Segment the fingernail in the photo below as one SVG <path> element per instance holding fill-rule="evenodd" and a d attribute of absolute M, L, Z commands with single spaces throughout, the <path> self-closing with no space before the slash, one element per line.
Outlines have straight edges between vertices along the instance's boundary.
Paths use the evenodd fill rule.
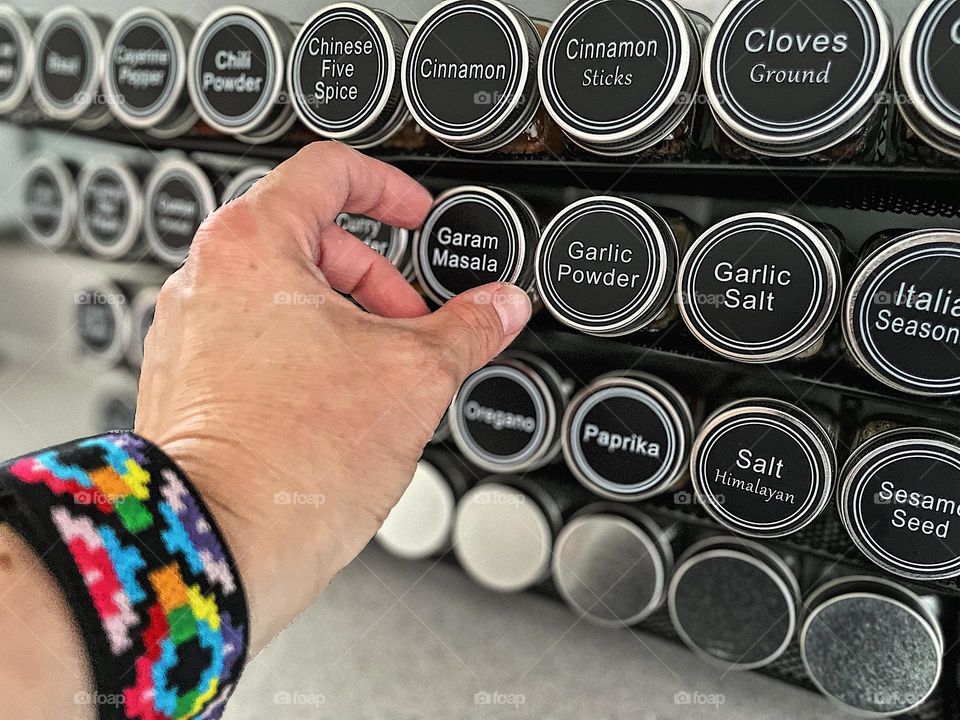
<path fill-rule="evenodd" d="M 531 316 L 531 302 L 529 296 L 521 289 L 513 285 L 503 285 L 496 290 L 493 295 L 493 304 L 500 319 L 505 337 L 510 337 L 521 331 Z"/>

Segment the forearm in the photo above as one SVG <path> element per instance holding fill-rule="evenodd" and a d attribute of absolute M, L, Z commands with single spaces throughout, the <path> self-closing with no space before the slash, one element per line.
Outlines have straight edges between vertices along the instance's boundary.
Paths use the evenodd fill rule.
<path fill-rule="evenodd" d="M 61 590 L 31 548 L 5 524 L 0 523 L 0 696 L 3 700 L 5 716 L 28 720 L 43 718 L 62 720 L 91 720 L 96 716 L 93 691 L 88 662 L 82 642 Z"/>

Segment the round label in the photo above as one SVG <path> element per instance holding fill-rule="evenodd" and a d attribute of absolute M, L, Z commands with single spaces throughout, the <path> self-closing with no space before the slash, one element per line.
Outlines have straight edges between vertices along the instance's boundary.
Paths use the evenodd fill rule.
<path fill-rule="evenodd" d="M 537 250 L 536 271 L 538 290 L 545 305 L 561 322 L 587 332 L 610 332 L 639 329 L 632 324 L 642 321 L 662 304 L 662 291 L 675 272 L 668 272 L 667 242 L 659 226 L 643 207 L 620 198 L 600 197 L 585 199 L 569 206 L 551 221 L 545 230 Z"/>
<path fill-rule="evenodd" d="M 679 427 L 677 417 L 661 399 L 638 387 L 621 385 L 605 388 L 592 393 L 578 404 L 567 427 L 564 443 L 575 470 L 594 489 L 614 498 L 650 494 L 671 486 L 682 466 L 682 455 L 685 451 L 683 429 Z"/>
<path fill-rule="evenodd" d="M 917 430 L 919 436 L 905 437 L 901 431 L 892 431 L 893 439 L 885 440 L 882 435 L 852 457 L 844 471 L 845 478 L 840 497 L 841 515 L 854 542 L 872 561 L 895 574 L 918 579 L 940 579 L 960 576 L 960 439 L 948 434 Z"/>
<path fill-rule="evenodd" d="M 198 111 L 215 123 L 230 129 L 244 127 L 259 120 L 270 108 L 274 100 L 272 96 L 277 79 L 278 67 L 274 46 L 265 26 L 250 16 L 231 13 L 218 18 L 205 28 L 192 55 L 193 88 L 198 100 Z"/>
<path fill-rule="evenodd" d="M 960 393 L 960 234 L 938 232 L 929 237 L 909 237 L 901 239 L 867 259 L 854 277 L 847 297 L 844 332 L 849 346 L 862 366 L 881 382 L 906 392 L 927 395 L 951 395 Z"/>
<path fill-rule="evenodd" d="M 439 196 L 417 236 L 416 269 L 428 293 L 436 302 L 443 302 L 466 290 L 491 282 L 512 282 L 519 274 L 525 255 L 525 239 L 518 215 L 504 197 L 491 191 L 476 188 L 455 190 Z"/>
<path fill-rule="evenodd" d="M 343 212 L 336 217 L 336 224 L 385 257 L 392 263 L 396 265 L 403 255 L 405 242 L 403 241 L 406 233 L 403 229 L 395 228 L 373 218 L 364 215 Z"/>
<path fill-rule="evenodd" d="M 132 222 L 131 213 L 131 200 L 126 187 L 119 176 L 113 171 L 103 169 L 95 172 L 88 180 L 82 200 L 83 221 L 87 231 L 93 239 L 104 246 L 109 246 L 121 240 Z"/>
<path fill-rule="evenodd" d="M 189 247 L 198 228 L 206 216 L 207 210 L 202 190 L 198 187 L 195 180 L 186 173 L 175 170 L 168 173 L 156 184 L 148 210 L 156 236 L 165 248 L 174 253 L 184 251 Z"/>
<path fill-rule="evenodd" d="M 662 115 L 676 100 L 690 63 L 690 42 L 678 11 L 670 0 L 589 0 L 571 4 L 554 23 L 544 43 L 540 63 L 540 82 L 543 99 L 555 120 L 567 131 L 584 138 L 614 140 L 639 132 Z"/>
<path fill-rule="evenodd" d="M 54 235 L 63 223 L 64 201 L 63 190 L 56 176 L 48 169 L 44 167 L 36 167 L 29 175 L 24 186 L 24 200 L 26 219 L 29 226 L 33 231 L 42 237 L 49 237 Z"/>
<path fill-rule="evenodd" d="M 726 527 L 751 535 L 775 537 L 794 532 L 812 521 L 827 504 L 832 480 L 833 468 L 832 455 L 808 425 L 795 416 L 761 406 L 724 413 L 703 430 L 695 445 L 691 464 L 695 488 L 706 509 Z"/>
<path fill-rule="evenodd" d="M 104 402 L 101 417 L 101 431 L 106 432 L 122 430 L 127 431 L 132 430 L 135 424 L 136 404 L 125 398 L 111 397 Z"/>
<path fill-rule="evenodd" d="M 176 51 L 175 41 L 168 27 L 154 17 L 143 16 L 132 19 L 118 34 L 111 49 L 108 71 L 114 91 L 119 94 L 118 103 L 122 104 L 124 111 L 134 116 L 146 118 L 161 114 L 168 108 L 175 90 L 181 60 Z"/>
<path fill-rule="evenodd" d="M 781 359 L 801 351 L 817 340 L 834 316 L 839 304 L 838 263 L 835 254 L 823 238 L 812 228 L 786 218 L 759 214 L 733 218 L 713 227 L 700 237 L 686 255 L 681 266 L 679 307 L 686 324 L 699 339 L 716 352 L 735 359 L 757 361 Z"/>
<path fill-rule="evenodd" d="M 955 137 L 960 137 L 960 85 L 957 81 L 957 74 L 960 69 L 960 2 L 956 0 L 938 0 L 928 6 L 915 32 L 911 53 L 909 72 L 916 75 L 915 80 L 919 88 L 921 98 L 932 120 L 943 130 Z"/>
<path fill-rule="evenodd" d="M 441 137 L 464 140 L 479 136 L 490 130 L 522 100 L 528 71 L 529 51 L 517 19 L 502 5 L 481 0 L 450 0 L 435 7 L 416 27 L 405 50 L 403 61 L 403 88 L 408 107 L 418 122 L 431 133 Z"/>
<path fill-rule="evenodd" d="M 88 290 L 77 294 L 77 313 L 76 317 L 79 336 L 85 347 L 95 353 L 104 353 L 111 348 L 118 331 L 116 314 L 111 304 L 122 299 L 114 296 L 105 294 L 98 290 Z"/>
<path fill-rule="evenodd" d="M 396 71 L 392 43 L 374 12 L 358 7 L 335 7 L 322 12 L 313 18 L 299 34 L 290 65 L 295 103 L 301 118 L 316 131 L 332 136 L 346 136 L 362 130 L 375 120 L 386 104 Z"/>
<path fill-rule="evenodd" d="M 885 76 L 890 44 L 878 10 L 867 0 L 808 0 L 798 3 L 791 0 L 742 0 L 732 3 L 720 17 L 708 42 L 709 62 L 705 79 L 714 110 L 726 125 L 753 138 L 779 143 L 813 137 L 842 125 L 865 106 L 872 106 L 872 96 Z"/>
<path fill-rule="evenodd" d="M 21 85 L 24 71 L 24 49 L 21 36 L 9 17 L 0 17 L 0 102 L 4 102 L 11 98 Z"/>
<path fill-rule="evenodd" d="M 71 18 L 62 18 L 49 27 L 38 44 L 38 75 L 46 101 L 59 109 L 69 109 L 80 104 L 90 104 L 95 98 L 85 97 L 97 69 L 91 46 L 91 39 L 81 25 Z"/>
<path fill-rule="evenodd" d="M 527 375 L 514 367 L 502 365 L 491 365 L 472 374 L 458 392 L 454 409 L 458 444 L 471 459 L 478 459 L 486 465 L 509 467 L 522 465 L 535 459 L 549 440 L 547 436 L 548 414 L 547 401 L 541 391 Z"/>

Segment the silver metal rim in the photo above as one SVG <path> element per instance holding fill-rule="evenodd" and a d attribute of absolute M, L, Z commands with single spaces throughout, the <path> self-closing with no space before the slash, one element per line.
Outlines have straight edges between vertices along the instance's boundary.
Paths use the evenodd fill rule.
<path fill-rule="evenodd" d="M 822 233 L 811 225 L 795 217 L 775 213 L 756 212 L 742 214 L 728 218 L 710 227 L 698 237 L 684 255 L 679 265 L 676 298 L 676 304 L 686 327 L 703 345 L 721 356 L 744 363 L 758 364 L 778 361 L 793 357 L 815 344 L 823 337 L 838 312 L 842 298 L 839 285 L 840 266 L 837 254 Z M 778 224 L 782 223 L 792 229 L 808 243 L 807 247 L 813 255 L 818 256 L 821 263 L 815 270 L 821 274 L 823 287 L 819 313 L 812 317 L 805 331 L 795 331 L 796 340 L 781 348 L 755 354 L 735 351 L 722 346 L 715 340 L 706 336 L 697 328 L 685 298 L 692 295 L 691 264 L 705 251 L 718 242 L 718 234 L 741 224 L 758 220 Z"/>
<path fill-rule="evenodd" d="M 813 131 L 801 132 L 788 136 L 772 136 L 766 133 L 755 131 L 732 117 L 726 110 L 726 103 L 719 95 L 714 85 L 712 69 L 714 62 L 715 47 L 728 19 L 746 0 L 734 0 L 726 5 L 721 11 L 708 36 L 704 46 L 704 67 L 703 78 L 704 88 L 712 112 L 722 126 L 730 131 L 731 139 L 749 150 L 763 154 L 789 157 L 806 155 L 827 149 L 853 134 L 860 128 L 860 123 L 838 140 L 833 135 L 834 131 L 850 123 L 859 115 L 864 113 L 865 103 L 882 89 L 889 71 L 891 59 L 892 35 L 889 20 L 875 0 L 855 0 L 864 4 L 874 16 L 878 32 L 878 62 L 872 76 L 862 91 L 850 104 L 846 111 L 836 117 L 826 126 Z M 830 139 L 826 144 L 799 151 L 786 150 L 782 154 L 774 148 L 778 146 L 810 142 L 819 138 Z M 773 147 L 762 151 L 755 146 L 742 143 L 740 139 Z M 878 101 L 874 100 L 869 107 L 876 107 Z"/>
<path fill-rule="evenodd" d="M 125 350 L 128 346 L 131 329 L 131 316 L 126 302 L 122 303 L 106 303 L 109 309 L 115 325 L 115 333 L 108 347 L 101 350 L 97 350 L 86 345 L 78 334 L 77 343 L 81 359 L 89 364 L 100 367 L 113 365 L 123 358 Z M 108 280 L 91 279 L 86 282 L 79 282 L 74 284 L 76 289 L 75 296 L 81 292 L 90 291 L 107 295 L 124 296 L 120 288 Z"/>
<path fill-rule="evenodd" d="M 115 84 L 112 71 L 112 59 L 115 47 L 119 43 L 122 34 L 130 30 L 132 26 L 145 20 L 152 21 L 163 28 L 171 43 L 171 50 L 175 59 L 175 73 L 166 92 L 166 106 L 152 112 L 132 113 L 124 102 L 110 102 L 111 110 L 119 120 L 130 127 L 138 129 L 147 129 L 168 120 L 186 86 L 187 49 L 173 20 L 163 12 L 150 7 L 138 7 L 125 12 L 114 24 L 105 43 L 102 84 L 110 97 L 120 98 L 124 95 Z"/>
<path fill-rule="evenodd" d="M 138 180 L 129 167 L 117 160 L 94 160 L 84 166 L 78 179 L 78 238 L 83 246 L 92 254 L 107 259 L 117 259 L 126 255 L 135 245 L 139 237 L 143 218 L 143 196 Z M 85 207 L 85 196 L 94 178 L 103 173 L 111 174 L 126 191 L 128 206 L 128 214 L 127 223 L 115 242 L 106 244 L 100 241 L 88 226 Z"/>
<path fill-rule="evenodd" d="M 142 366 L 144 349 L 140 342 L 139 329 L 146 314 L 154 309 L 159 292 L 159 288 L 151 287 L 138 290 L 131 304 L 131 330 L 125 353 L 128 360 L 134 367 L 138 368 Z"/>
<path fill-rule="evenodd" d="M 864 288 L 864 278 L 894 255 L 906 248 L 917 248 L 936 243 L 951 243 L 957 245 L 957 253 L 960 257 L 960 232 L 945 228 L 923 230 L 906 234 L 876 249 L 861 262 L 851 276 L 843 303 L 843 312 L 841 326 L 845 344 L 859 366 L 876 380 L 887 386 L 903 392 L 919 396 L 936 397 L 950 396 L 960 394 L 960 378 L 945 387 L 952 388 L 945 391 L 926 389 L 918 384 L 911 385 L 901 380 L 886 376 L 874 367 L 875 359 L 871 358 L 861 343 L 853 325 L 857 324 L 856 308 L 859 297 Z"/>
<path fill-rule="evenodd" d="M 65 121 L 78 120 L 93 107 L 92 101 L 96 96 L 102 75 L 103 57 L 103 38 L 99 28 L 89 14 L 75 6 L 68 5 L 58 7 L 45 15 L 40 22 L 34 34 L 36 54 L 38 60 L 48 35 L 62 25 L 71 26 L 86 38 L 85 49 L 87 53 L 86 60 L 89 66 L 88 77 L 76 95 L 89 99 L 85 103 L 75 101 L 63 106 L 48 96 L 42 78 L 42 72 L 34 72 L 32 79 L 33 96 L 36 103 L 47 116 L 54 120 Z M 109 118 L 110 113 L 108 108 L 103 109 Z"/>
<path fill-rule="evenodd" d="M 169 175 L 178 174 L 187 179 L 197 192 L 197 198 L 207 216 L 216 209 L 216 198 L 210 181 L 204 172 L 194 163 L 184 158 L 169 158 L 159 162 L 147 179 L 144 192 L 144 233 L 149 247 L 154 256 L 166 264 L 175 267 L 180 265 L 186 257 L 188 248 L 181 251 L 175 251 L 166 246 L 153 224 L 152 213 L 154 197 L 161 182 L 165 181 Z"/>
<path fill-rule="evenodd" d="M 225 187 L 220 198 L 220 206 L 224 205 L 230 201 L 236 199 L 243 195 L 238 193 L 243 187 L 249 184 L 251 186 L 274 168 L 267 165 L 255 165 L 244 169 L 238 172 L 229 182 Z"/>
<path fill-rule="evenodd" d="M 29 184 L 31 175 L 36 171 L 45 170 L 50 173 L 59 186 L 63 205 L 59 224 L 54 232 L 49 235 L 44 235 L 38 232 L 31 224 L 26 224 L 33 238 L 40 245 L 50 250 L 58 250 L 65 246 L 70 240 L 75 227 L 78 213 L 78 195 L 75 181 L 70 171 L 62 160 L 53 156 L 42 156 L 32 161 L 24 176 L 24 187 Z"/>
<path fill-rule="evenodd" d="M 707 513 L 722 526 L 749 537 L 760 538 L 776 538 L 791 534 L 805 527 L 818 517 L 828 505 L 832 495 L 837 462 L 836 453 L 825 430 L 817 419 L 799 407 L 765 398 L 755 398 L 731 403 L 717 410 L 703 425 L 693 442 L 690 455 L 689 472 L 693 489 Z M 818 457 L 824 469 L 821 487 L 806 511 L 794 513 L 802 518 L 799 522 L 779 523 L 780 528 L 761 529 L 736 521 L 718 511 L 716 499 L 707 490 L 698 471 L 698 463 L 706 440 L 718 427 L 738 418 L 768 416 L 794 427 Z"/>
<path fill-rule="evenodd" d="M 0 114 L 5 114 L 16 110 L 24 101 L 29 93 L 36 65 L 36 59 L 34 39 L 33 33 L 20 12 L 10 5 L 0 5 L 0 23 L 7 25 L 10 32 L 14 36 L 22 54 L 20 65 L 20 73 L 4 98 L 0 100 Z"/>

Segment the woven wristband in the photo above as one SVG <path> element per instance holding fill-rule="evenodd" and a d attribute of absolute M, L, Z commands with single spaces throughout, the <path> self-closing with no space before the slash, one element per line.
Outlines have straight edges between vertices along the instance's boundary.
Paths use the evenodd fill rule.
<path fill-rule="evenodd" d="M 245 662 L 248 643 L 247 604 L 236 566 L 208 509 L 177 465 L 155 446 L 133 433 L 115 433 L 75 441 L 13 460 L 0 466 L 0 518 L 29 543 L 62 588 L 87 648 L 96 690 L 91 698 L 102 720 L 171 720 L 219 717 Z"/>

